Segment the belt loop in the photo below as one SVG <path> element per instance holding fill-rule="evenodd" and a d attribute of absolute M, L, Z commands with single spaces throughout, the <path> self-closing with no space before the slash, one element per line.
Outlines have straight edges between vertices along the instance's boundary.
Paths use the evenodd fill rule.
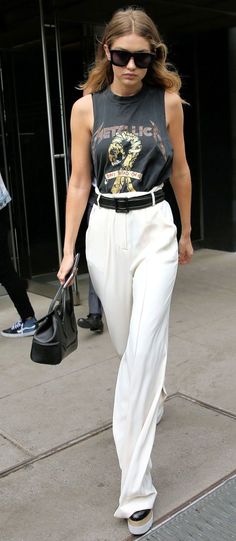
<path fill-rule="evenodd" d="M 152 206 L 155 206 L 156 202 L 155 197 L 155 195 L 153 191 L 151 192 L 152 202 Z"/>
<path fill-rule="evenodd" d="M 97 204 L 100 209 L 100 203 L 99 203 L 101 195 L 101 193 L 100 193 L 98 194 L 97 195 Z"/>

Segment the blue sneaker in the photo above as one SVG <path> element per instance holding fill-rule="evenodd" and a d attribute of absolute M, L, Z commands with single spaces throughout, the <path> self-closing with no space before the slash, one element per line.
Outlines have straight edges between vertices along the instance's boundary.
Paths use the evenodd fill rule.
<path fill-rule="evenodd" d="M 20 321 L 18 321 L 11 326 L 11 327 L 1 331 L 1 335 L 7 337 L 13 338 L 29 336 L 33 336 L 38 326 L 36 318 L 34 317 L 28 319 L 24 322 Z"/>

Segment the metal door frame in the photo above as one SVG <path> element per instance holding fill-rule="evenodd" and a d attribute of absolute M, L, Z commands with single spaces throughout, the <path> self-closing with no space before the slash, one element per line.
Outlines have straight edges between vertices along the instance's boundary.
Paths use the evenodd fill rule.
<path fill-rule="evenodd" d="M 47 112 L 50 150 L 50 155 L 53 187 L 54 205 L 57 237 L 58 259 L 60 265 L 62 258 L 62 246 L 60 222 L 57 184 L 56 165 L 56 159 L 63 159 L 64 163 L 66 189 L 68 186 L 69 172 L 68 149 L 68 144 L 66 127 L 65 106 L 63 80 L 61 53 L 60 39 L 60 35 L 57 17 L 54 13 L 54 24 L 44 24 L 43 0 L 39 0 L 41 38 L 42 44 L 43 62 L 45 85 Z M 60 115 L 62 139 L 62 152 L 57 154 L 55 153 L 55 149 L 53 131 L 53 126 L 51 102 L 49 76 L 48 71 L 47 48 L 45 30 L 46 26 L 54 29 L 55 39 L 55 45 L 57 64 L 57 68 L 59 95 Z M 75 279 L 73 291 L 74 304 L 80 304 L 80 297 L 77 279 Z"/>
<path fill-rule="evenodd" d="M 62 257 L 62 246 L 60 222 L 58 198 L 56 167 L 56 159 L 63 159 L 64 163 L 66 187 L 68 184 L 69 173 L 68 152 L 68 145 L 66 127 L 63 81 L 61 56 L 60 37 L 57 18 L 54 18 L 54 24 L 45 24 L 44 19 L 43 4 L 42 0 L 39 0 L 40 19 L 41 40 L 42 44 L 43 62 L 45 85 L 48 126 L 49 135 L 50 155 L 52 176 L 53 188 L 54 206 L 56 226 L 58 258 L 60 264 Z M 62 152 L 57 154 L 55 153 L 55 149 L 53 131 L 53 126 L 49 78 L 47 54 L 47 48 L 45 30 L 46 26 L 54 29 L 55 37 L 55 44 L 57 63 L 57 69 L 59 93 L 60 113 L 62 137 Z"/>

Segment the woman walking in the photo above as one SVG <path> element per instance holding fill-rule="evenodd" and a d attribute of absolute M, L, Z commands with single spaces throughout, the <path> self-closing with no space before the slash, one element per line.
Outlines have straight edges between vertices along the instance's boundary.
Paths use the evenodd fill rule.
<path fill-rule="evenodd" d="M 83 88 L 92 91 L 74 103 L 71 119 L 72 145 L 72 169 L 67 198 L 64 256 L 58 275 L 61 284 L 72 265 L 75 241 L 91 188 L 91 179 L 97 178 L 96 200 L 91 213 L 86 242 L 86 253 L 90 275 L 97 294 L 101 300 L 112 341 L 121 359 L 114 400 L 113 431 L 121 472 L 121 493 L 115 517 L 127 519 L 130 533 L 143 534 L 151 527 L 156 490 L 152 482 L 150 457 L 154 440 L 159 409 L 162 405 L 167 356 L 169 311 L 178 263 L 184 264 L 189 262 L 193 253 L 190 235 L 191 180 L 184 147 L 182 101 L 178 94 L 181 84 L 178 74 L 166 68 L 166 49 L 152 20 L 141 8 L 132 8 L 118 10 L 106 27 L 102 41 L 99 45 L 96 61 Z M 163 186 L 169 179 L 172 185 L 180 212 L 182 230 L 178 248 L 171 209 L 164 199 Z"/>
<path fill-rule="evenodd" d="M 21 320 L 16 322 L 11 326 L 1 331 L 1 335 L 5 337 L 11 338 L 31 336 L 35 333 L 37 326 L 37 321 L 35 317 L 34 311 L 29 299 L 24 282 L 18 275 L 15 270 L 11 259 L 8 242 L 9 226 L 9 218 L 8 205 L 11 200 L 11 198 L 7 190 L 0 172 L 0 251 L 1 255 L 0 260 L 0 282 L 5 288 L 8 294 L 20 316 Z"/>

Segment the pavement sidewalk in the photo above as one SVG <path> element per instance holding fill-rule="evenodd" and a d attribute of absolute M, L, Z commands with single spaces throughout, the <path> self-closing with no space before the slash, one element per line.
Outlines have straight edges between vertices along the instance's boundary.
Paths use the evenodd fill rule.
<path fill-rule="evenodd" d="M 29 358 L 31 338 L 8 339 L 0 336 L 0 541 L 126 541 L 131 538 L 128 533 L 126 523 L 113 517 L 119 494 L 120 475 L 112 435 L 111 424 L 112 408 L 118 361 L 106 328 L 101 336 L 81 329 L 79 335 L 79 349 L 57 367 L 35 365 Z M 154 484 L 159 488 L 154 512 L 155 521 L 161 522 L 164 517 L 172 515 L 176 509 L 235 470 L 236 466 L 235 444 L 236 440 L 236 335 L 235 331 L 236 311 L 236 254 L 209 250 L 200 250 L 195 253 L 192 264 L 179 269 L 172 305 L 170 328 L 169 356 L 166 380 L 168 395 L 164 417 L 158 428 L 152 456 Z M 17 319 L 15 311 L 7 295 L 0 298 L 0 329 L 7 327 Z M 80 281 L 79 286 L 82 305 L 75 308 L 77 318 L 87 314 L 87 279 Z M 30 294 L 38 319 L 48 309 L 49 299 L 34 294 Z"/>

